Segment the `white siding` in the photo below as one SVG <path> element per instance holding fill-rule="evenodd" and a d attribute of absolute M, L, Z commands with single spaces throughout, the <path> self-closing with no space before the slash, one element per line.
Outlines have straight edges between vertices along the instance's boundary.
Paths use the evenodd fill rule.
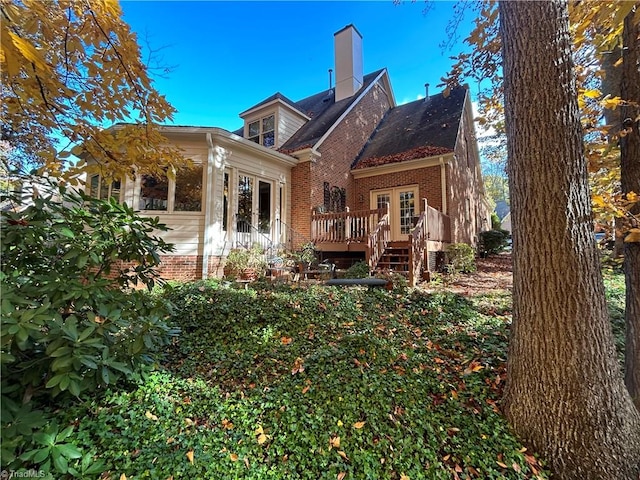
<path fill-rule="evenodd" d="M 276 116 L 277 122 L 277 146 L 280 147 L 300 129 L 305 124 L 307 120 L 291 110 L 280 107 Z"/>

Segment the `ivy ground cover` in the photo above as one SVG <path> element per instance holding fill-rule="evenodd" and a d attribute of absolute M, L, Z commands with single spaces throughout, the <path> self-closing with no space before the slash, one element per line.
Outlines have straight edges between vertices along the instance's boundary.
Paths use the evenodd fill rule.
<path fill-rule="evenodd" d="M 498 406 L 504 379 L 510 303 L 507 294 L 473 300 L 449 293 L 427 293 L 417 290 L 376 290 L 314 286 L 299 288 L 284 286 L 237 290 L 210 281 L 173 286 L 163 294 L 174 304 L 173 321 L 183 331 L 166 353 L 166 363 L 132 391 L 116 390 L 65 412 L 74 425 L 73 442 L 95 452 L 104 466 L 103 478 L 125 479 L 391 479 L 548 478 L 543 465 L 512 436 Z"/>

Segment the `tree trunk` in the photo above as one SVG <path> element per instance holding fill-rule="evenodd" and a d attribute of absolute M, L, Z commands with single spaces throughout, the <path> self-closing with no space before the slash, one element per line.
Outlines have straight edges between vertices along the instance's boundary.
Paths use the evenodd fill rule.
<path fill-rule="evenodd" d="M 640 416 L 624 386 L 621 370 L 616 358 L 593 231 L 590 200 L 568 26 L 567 4 L 562 2 L 500 2 L 506 123 L 513 230 L 514 285 L 513 290 L 513 318 L 507 368 L 508 374 L 503 410 L 514 429 L 524 442 L 546 457 L 557 479 L 620 479 L 637 480 L 640 473 Z"/>
<path fill-rule="evenodd" d="M 625 19 L 623 35 L 623 60 L 621 76 L 621 99 L 637 103 L 621 108 L 621 116 L 626 133 L 620 140 L 621 158 L 621 187 L 623 195 L 633 191 L 640 196 L 640 107 L 640 66 L 640 25 L 633 20 L 636 13 L 632 11 Z M 626 332 L 625 355 L 625 383 L 637 407 L 640 411 L 640 242 L 625 242 L 623 252 L 626 289 L 626 305 L 625 314 Z M 630 210 L 632 214 L 640 215 L 640 202 L 637 202 Z M 640 224 L 636 221 L 629 226 L 640 228 Z"/>

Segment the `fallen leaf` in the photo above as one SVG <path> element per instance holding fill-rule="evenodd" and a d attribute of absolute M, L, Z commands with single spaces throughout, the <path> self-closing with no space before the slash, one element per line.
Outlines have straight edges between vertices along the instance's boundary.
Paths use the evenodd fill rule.
<path fill-rule="evenodd" d="M 150 412 L 151 411 L 146 411 L 145 416 L 147 418 L 151 420 L 157 421 L 158 419 L 158 417 Z"/>
<path fill-rule="evenodd" d="M 337 452 L 339 456 L 340 456 L 344 459 L 348 461 L 349 461 L 349 460 L 345 452 L 343 451 L 339 451 Z"/>
<path fill-rule="evenodd" d="M 250 467 L 250 463 L 248 458 L 246 457 L 244 457 L 244 462 L 247 469 L 251 468 Z"/>
<path fill-rule="evenodd" d="M 305 394 L 309 391 L 310 387 L 310 385 L 308 385 L 302 389 L 302 393 Z"/>
<path fill-rule="evenodd" d="M 513 462 L 512 467 L 517 473 L 520 473 L 521 471 L 521 467 L 515 462 Z"/>
<path fill-rule="evenodd" d="M 401 473 L 400 478 L 400 480 L 410 480 L 410 477 L 403 473 Z"/>
<path fill-rule="evenodd" d="M 258 444 L 262 445 L 263 444 L 267 441 L 267 436 L 264 434 L 260 434 L 257 439 L 258 443 Z"/>
<path fill-rule="evenodd" d="M 224 429 L 230 430 L 234 428 L 234 424 L 230 421 L 227 419 L 223 419 L 222 421 L 222 425 Z"/>
<path fill-rule="evenodd" d="M 193 464 L 194 462 L 194 452 L 195 451 L 191 450 L 187 452 L 186 455 L 190 463 Z"/>
<path fill-rule="evenodd" d="M 359 429 L 363 428 L 366 422 L 365 421 L 361 421 L 353 424 L 353 428 Z"/>
<path fill-rule="evenodd" d="M 301 357 L 297 357 L 294 363 L 293 367 L 291 371 L 292 375 L 295 375 L 296 373 L 300 373 L 304 371 L 304 364 L 303 366 L 304 361 Z"/>
<path fill-rule="evenodd" d="M 498 461 L 495 462 L 501 467 L 504 468 L 508 468 L 507 465 L 502 462 Z"/>
<path fill-rule="evenodd" d="M 338 436 L 334 437 L 333 436 L 330 440 L 330 447 L 339 448 L 340 446 L 340 437 Z"/>
<path fill-rule="evenodd" d="M 120 477 L 120 480 L 127 480 L 127 478 L 125 474 L 123 472 Z"/>
<path fill-rule="evenodd" d="M 231 461 L 236 462 L 238 459 L 239 458 L 237 454 L 233 453 L 231 453 L 230 456 Z"/>
<path fill-rule="evenodd" d="M 292 337 L 288 337 L 284 336 L 280 338 L 282 345 L 289 345 L 292 341 L 293 340 Z"/>
<path fill-rule="evenodd" d="M 346 474 L 346 472 L 340 472 L 337 476 L 337 480 L 343 480 L 345 478 Z"/>

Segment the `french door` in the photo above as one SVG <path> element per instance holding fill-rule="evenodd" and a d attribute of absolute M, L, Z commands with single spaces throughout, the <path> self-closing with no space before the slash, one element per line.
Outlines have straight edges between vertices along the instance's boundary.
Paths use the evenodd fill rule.
<path fill-rule="evenodd" d="M 383 208 L 387 204 L 389 204 L 389 209 L 391 236 L 391 241 L 406 241 L 414 225 L 415 218 L 419 215 L 417 200 L 418 196 L 418 185 L 371 191 L 371 209 Z"/>
<path fill-rule="evenodd" d="M 237 242 L 243 246 L 250 247 L 256 242 L 264 246 L 271 241 L 274 227 L 273 182 L 259 177 L 240 173 L 238 178 L 236 222 Z"/>

